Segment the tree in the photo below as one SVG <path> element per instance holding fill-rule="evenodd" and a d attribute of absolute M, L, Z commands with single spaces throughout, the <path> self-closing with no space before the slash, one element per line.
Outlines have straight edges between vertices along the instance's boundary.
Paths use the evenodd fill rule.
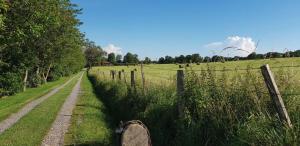
<path fill-rule="evenodd" d="M 130 64 L 134 63 L 138 63 L 139 62 L 138 57 L 138 55 L 137 54 L 133 54 L 128 52 L 124 57 L 123 60 L 124 63 L 130 63 Z"/>
<path fill-rule="evenodd" d="M 179 57 L 175 57 L 175 62 L 178 63 L 186 63 L 186 59 L 184 55 L 180 55 Z"/>
<path fill-rule="evenodd" d="M 165 56 L 164 63 L 169 64 L 170 64 L 175 62 L 175 59 L 173 57 L 169 56 Z"/>
<path fill-rule="evenodd" d="M 296 51 L 290 53 L 291 56 L 294 57 L 300 57 L 300 50 L 296 50 Z"/>
<path fill-rule="evenodd" d="M 210 62 L 211 62 L 211 58 L 207 56 L 206 56 L 203 61 L 207 63 Z"/>
<path fill-rule="evenodd" d="M 159 64 L 164 64 L 165 63 L 165 59 L 162 57 L 160 57 L 158 61 Z"/>
<path fill-rule="evenodd" d="M 187 63 L 192 63 L 192 56 L 190 55 L 186 55 L 185 60 Z"/>
<path fill-rule="evenodd" d="M 114 53 L 110 53 L 109 55 L 108 53 L 108 62 L 112 63 L 113 64 L 117 63 L 116 62 L 116 57 Z"/>
<path fill-rule="evenodd" d="M 247 56 L 247 59 L 256 59 L 256 52 L 253 52 Z"/>
<path fill-rule="evenodd" d="M 151 59 L 149 57 L 145 57 L 144 62 L 143 60 L 144 64 L 150 64 L 151 63 Z"/>
<path fill-rule="evenodd" d="M 134 59 L 134 63 L 139 63 L 138 55 L 136 54 L 133 55 Z"/>
<path fill-rule="evenodd" d="M 203 61 L 203 58 L 198 54 L 192 54 L 191 58 L 193 63 L 199 63 Z"/>
<path fill-rule="evenodd" d="M 92 67 L 92 66 L 96 65 L 100 60 L 101 62 L 101 52 L 96 48 L 89 48 L 87 49 L 86 49 L 84 53 L 85 53 L 85 57 L 87 62 L 88 68 L 91 69 Z"/>
<path fill-rule="evenodd" d="M 118 54 L 116 57 L 117 64 L 118 63 L 122 63 L 122 55 Z"/>
<path fill-rule="evenodd" d="M 5 0 L 0 0 L 0 29 L 1 31 L 4 27 L 4 21 L 6 17 L 6 12 L 8 8 L 7 1 Z"/>

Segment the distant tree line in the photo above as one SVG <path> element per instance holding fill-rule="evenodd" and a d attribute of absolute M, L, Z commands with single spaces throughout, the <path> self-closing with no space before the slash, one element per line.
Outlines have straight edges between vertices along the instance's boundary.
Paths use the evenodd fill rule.
<path fill-rule="evenodd" d="M 49 81 L 57 80 L 60 77 L 70 75 L 77 72 L 82 69 L 85 63 L 84 55 L 81 47 L 84 46 L 84 35 L 79 31 L 78 26 L 82 23 L 75 17 L 81 12 L 77 7 L 68 0 L 0 0 L 0 97 L 4 95 L 9 95 L 26 89 L 26 87 L 36 87 Z"/>
<path fill-rule="evenodd" d="M 157 60 L 152 61 L 149 57 L 145 57 L 144 60 L 139 60 L 137 54 L 127 53 L 123 58 L 122 55 L 111 53 L 107 54 L 101 47 L 97 46 L 96 47 L 92 41 L 92 45 L 85 45 L 88 46 L 94 46 L 91 48 L 86 50 L 85 54 L 86 54 L 87 65 L 86 66 L 88 67 L 106 65 L 128 65 L 141 63 L 148 64 L 155 63 L 153 64 L 158 64 L 189 63 L 196 63 L 219 62 L 232 61 L 245 60 L 262 59 L 277 58 L 296 57 L 300 57 L 300 50 L 293 51 L 289 51 L 284 53 L 274 52 L 269 52 L 265 54 L 258 54 L 254 52 L 250 54 L 246 57 L 241 57 L 237 56 L 233 57 L 227 57 L 215 55 L 211 57 L 207 56 L 203 57 L 199 54 L 195 53 L 196 54 L 186 55 L 180 55 L 175 57 L 169 56 L 161 57 Z M 92 48 L 94 48 L 94 52 L 93 50 Z"/>
<path fill-rule="evenodd" d="M 274 52 L 269 52 L 265 54 L 258 54 L 254 52 L 250 54 L 246 57 L 241 57 L 237 56 L 233 57 L 227 57 L 215 55 L 211 57 L 207 56 L 203 57 L 198 54 L 186 55 L 182 55 L 174 57 L 168 56 L 158 58 L 160 59 L 156 62 L 150 62 L 151 63 L 165 64 L 180 63 L 193 63 L 220 62 L 230 61 L 245 60 L 263 59 L 278 58 L 296 57 L 300 57 L 300 50 L 295 50 L 297 51 L 289 51 L 284 53 Z"/>

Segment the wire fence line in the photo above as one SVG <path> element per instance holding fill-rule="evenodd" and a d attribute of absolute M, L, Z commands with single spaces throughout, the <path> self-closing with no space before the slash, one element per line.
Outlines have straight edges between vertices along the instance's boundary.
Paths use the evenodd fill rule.
<path fill-rule="evenodd" d="M 155 68 L 148 66 L 145 65 L 144 67 L 148 67 L 148 69 L 154 69 L 166 71 L 173 71 L 184 70 L 188 72 L 191 71 L 201 71 L 210 72 L 208 71 L 217 72 L 236 71 L 249 71 L 253 70 L 260 71 L 261 69 L 261 67 L 257 67 L 253 68 L 254 67 L 245 68 L 225 69 L 227 68 L 221 69 L 213 69 L 213 66 L 212 69 L 200 69 L 196 70 L 191 67 L 180 68 L 176 70 L 174 69 Z M 152 77 L 167 81 L 177 80 L 176 79 L 176 74 L 172 75 L 171 74 L 167 77 L 165 77 L 160 75 L 158 75 L 162 73 L 154 74 L 148 74 L 146 69 L 146 74 L 145 72 L 146 77 L 145 78 L 150 80 L 148 82 L 147 80 L 148 84 Z M 287 65 L 285 66 L 274 66 L 270 67 L 273 69 L 274 68 L 300 68 L 300 65 L 293 66 L 291 65 Z M 99 75 L 99 71 L 107 73 L 107 75 L 106 77 L 110 78 L 111 76 L 111 72 L 114 70 L 106 70 L 102 71 L 98 69 L 98 73 Z M 300 93 L 292 93 L 288 94 L 284 93 L 282 94 L 283 96 L 288 95 L 300 95 Z M 256 76 L 256 79 L 264 81 L 262 80 L 264 80 L 262 76 Z M 126 78 L 129 79 L 130 79 L 130 74 L 128 74 Z M 124 69 L 120 69 L 122 70 L 122 74 L 125 73 Z M 138 75 L 136 75 L 135 78 L 139 80 Z M 269 92 L 266 92 L 262 94 L 269 94 Z M 138 71 L 138 69 L 134 68 L 135 71 Z M 116 73 L 115 78 L 117 78 L 118 77 Z M 259 92 L 256 90 L 254 90 L 254 92 Z M 230 80 L 234 79 L 232 78 L 228 79 Z M 123 77 L 125 76 L 121 75 L 123 79 Z M 295 77 L 295 75 L 291 77 Z M 210 85 L 206 85 L 204 86 L 208 86 Z M 214 85 L 214 87 L 218 87 L 216 86 Z M 199 76 L 198 73 L 197 75 Z"/>

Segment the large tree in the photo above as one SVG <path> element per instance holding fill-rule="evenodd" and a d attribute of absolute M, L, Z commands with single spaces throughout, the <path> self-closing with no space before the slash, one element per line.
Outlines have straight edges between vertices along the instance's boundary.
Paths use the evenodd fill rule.
<path fill-rule="evenodd" d="M 192 62 L 195 63 L 199 63 L 203 61 L 203 58 L 199 55 L 201 54 L 192 54 L 191 57 Z"/>
<path fill-rule="evenodd" d="M 123 60 L 124 63 L 130 63 L 128 64 L 137 63 L 139 62 L 138 57 L 138 55 L 137 54 L 133 54 L 128 52 L 124 57 Z"/>
<path fill-rule="evenodd" d="M 122 55 L 118 54 L 116 57 L 117 64 L 118 63 L 122 63 Z"/>
<path fill-rule="evenodd" d="M 107 61 L 113 64 L 117 63 L 116 62 L 116 58 L 115 53 L 110 53 L 109 52 Z"/>

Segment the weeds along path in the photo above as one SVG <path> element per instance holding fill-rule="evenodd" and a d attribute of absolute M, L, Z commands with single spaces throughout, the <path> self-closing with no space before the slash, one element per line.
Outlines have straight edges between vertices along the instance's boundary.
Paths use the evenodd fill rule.
<path fill-rule="evenodd" d="M 0 122 L 0 134 L 1 134 L 6 130 L 12 126 L 17 122 L 24 116 L 30 112 L 33 109 L 41 103 L 58 92 L 60 90 L 63 88 L 73 80 L 77 75 L 67 81 L 67 82 L 60 86 L 54 89 L 47 94 L 39 98 L 32 101 L 27 104 L 16 113 L 13 114 L 6 119 Z"/>
<path fill-rule="evenodd" d="M 68 97 L 61 108 L 55 120 L 52 125 L 50 130 L 48 133 L 45 137 L 42 143 L 42 146 L 54 146 L 63 145 L 64 143 L 64 136 L 67 131 L 70 124 L 71 116 L 72 116 L 72 112 L 75 106 L 77 98 L 79 94 L 80 90 L 80 84 L 84 73 L 82 73 L 76 84 L 72 90 L 71 94 Z"/>

